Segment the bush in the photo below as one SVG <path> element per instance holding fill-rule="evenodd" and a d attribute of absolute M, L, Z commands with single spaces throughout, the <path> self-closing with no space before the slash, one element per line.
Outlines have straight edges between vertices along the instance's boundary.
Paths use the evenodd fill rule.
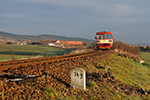
<path fill-rule="evenodd" d="M 98 85 L 93 81 L 89 83 L 88 86 L 92 88 L 98 87 Z"/>
<path fill-rule="evenodd" d="M 119 41 L 114 41 L 114 43 L 112 49 L 116 49 L 123 50 L 123 51 L 131 53 L 135 55 L 140 55 L 141 53 L 141 51 L 139 47 L 137 46 L 129 45 Z"/>
<path fill-rule="evenodd" d="M 58 93 L 55 88 L 49 88 L 45 90 L 46 95 L 50 98 L 53 99 L 58 98 Z"/>

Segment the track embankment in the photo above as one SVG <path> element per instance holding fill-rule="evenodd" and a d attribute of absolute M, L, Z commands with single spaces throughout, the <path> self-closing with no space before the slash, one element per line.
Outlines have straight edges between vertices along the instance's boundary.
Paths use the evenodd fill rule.
<path fill-rule="evenodd" d="M 1 71 L 3 71 L 12 75 L 33 75 L 38 76 L 44 73 L 42 72 L 44 71 L 48 71 L 46 72 L 54 76 L 48 76 L 47 83 L 47 87 L 55 88 L 58 92 L 58 95 L 55 97 L 54 98 L 64 98 L 67 96 L 73 96 L 73 98 L 76 97 L 77 94 L 81 94 L 81 92 L 85 92 L 84 91 L 77 89 L 70 87 L 70 70 L 74 68 L 75 67 L 79 67 L 88 65 L 96 63 L 98 60 L 103 58 L 107 56 L 110 51 L 100 52 L 102 51 L 97 51 L 93 52 L 83 53 L 77 54 L 65 55 L 61 56 L 45 58 L 35 59 L 23 60 L 19 61 L 5 62 L 1 62 Z M 40 98 L 45 99 L 50 98 L 52 99 L 53 97 L 50 96 L 45 94 L 45 76 L 41 76 L 43 77 L 39 77 L 36 82 L 31 83 L 31 82 L 25 84 L 19 85 L 15 82 L 11 82 L 9 81 L 10 79 L 5 78 L 1 78 L 0 83 L 0 97 L 3 99 L 10 99 L 14 98 L 19 99 L 36 99 Z M 87 96 L 91 94 L 86 91 L 85 91 L 88 95 Z M 8 76 L 10 75 L 5 75 Z"/>
<path fill-rule="evenodd" d="M 86 85 L 87 89 L 85 91 L 83 90 L 74 88 L 70 86 L 71 81 L 70 76 L 70 71 L 75 67 L 84 67 L 88 69 L 90 64 L 97 68 L 101 68 L 101 66 L 98 66 L 100 59 L 104 59 L 108 57 L 113 52 L 109 51 L 100 52 L 102 51 L 95 51 L 97 52 L 92 52 L 77 54 L 60 56 L 54 57 L 35 59 L 30 59 L 22 62 L 22 65 L 20 65 L 16 68 L 15 69 L 15 65 L 22 61 L 14 61 L 18 63 L 11 63 L 13 66 L 9 64 L 3 64 L 1 62 L 1 68 L 3 65 L 6 66 L 10 66 L 12 67 L 7 67 L 7 69 L 3 69 L 4 72 L 9 73 L 15 75 L 32 75 L 39 76 L 43 74 L 43 71 L 45 71 L 50 74 L 51 74 L 51 76 L 47 76 L 47 87 L 45 87 L 45 77 L 44 75 L 40 77 L 34 82 L 27 82 L 29 83 L 19 85 L 15 82 L 10 82 L 8 78 L 4 78 L 0 79 L 0 99 L 4 100 L 7 99 L 9 100 L 14 99 L 18 100 L 25 99 L 34 100 L 32 99 L 46 100 L 50 100 L 48 99 L 54 100 L 66 98 L 71 98 L 79 100 L 79 99 L 92 100 L 90 99 L 100 100 L 105 99 L 111 95 L 113 93 L 121 92 L 125 94 L 129 95 L 133 93 L 143 95 L 148 94 L 148 92 L 143 91 L 139 89 L 135 89 L 132 87 L 127 86 L 119 81 L 114 77 L 113 76 L 111 72 L 106 72 L 102 73 L 98 72 L 93 72 L 86 70 Z M 98 86 L 94 88 L 90 87 L 89 85 L 93 80 Z M 109 93 L 108 93 L 106 89 L 109 89 L 109 86 L 111 89 Z M 25 64 L 28 63 L 27 65 Z"/>

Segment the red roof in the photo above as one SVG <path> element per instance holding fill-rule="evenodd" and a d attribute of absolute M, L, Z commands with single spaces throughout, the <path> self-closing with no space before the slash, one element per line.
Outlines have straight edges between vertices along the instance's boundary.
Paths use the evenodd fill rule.
<path fill-rule="evenodd" d="M 56 40 L 51 40 L 50 43 L 56 43 L 58 41 Z"/>
<path fill-rule="evenodd" d="M 47 42 L 51 43 L 55 43 L 59 42 L 60 44 L 64 44 L 64 46 L 83 46 L 84 45 L 82 41 L 66 41 L 52 40 L 42 40 L 38 42 L 41 42 L 39 43 Z"/>
<path fill-rule="evenodd" d="M 66 46 L 83 46 L 84 45 L 82 41 L 65 41 L 62 43 Z"/>

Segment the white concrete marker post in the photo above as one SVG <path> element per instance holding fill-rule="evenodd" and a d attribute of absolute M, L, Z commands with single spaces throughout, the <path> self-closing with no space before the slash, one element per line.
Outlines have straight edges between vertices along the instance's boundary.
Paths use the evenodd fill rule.
<path fill-rule="evenodd" d="M 76 67 L 72 69 L 70 73 L 71 73 L 71 86 L 74 87 L 85 90 L 86 88 L 86 75 L 85 70 L 81 68 Z"/>

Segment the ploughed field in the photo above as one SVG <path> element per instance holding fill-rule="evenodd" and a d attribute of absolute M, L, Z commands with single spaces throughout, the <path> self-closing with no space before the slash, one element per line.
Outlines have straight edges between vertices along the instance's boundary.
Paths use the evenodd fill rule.
<path fill-rule="evenodd" d="M 110 68 L 106 64 L 110 59 L 108 61 L 109 56 L 114 55 L 113 52 L 107 52 L 100 55 L 93 55 L 88 56 L 83 59 L 72 60 L 50 64 L 32 66 L 32 65 L 20 67 L 19 68 L 11 69 L 11 68 L 6 71 L 5 72 L 18 75 L 20 74 L 25 75 L 34 75 L 38 76 L 43 74 L 43 70 L 47 73 L 51 74 L 51 76 L 47 76 L 47 85 L 45 88 L 45 75 L 38 77 L 36 82 L 28 82 L 24 84 L 18 85 L 17 83 L 13 82 L 9 82 L 9 80 L 5 78 L 1 78 L 0 83 L 0 98 L 3 99 L 14 99 L 14 98 L 19 100 L 24 99 L 42 99 L 40 100 L 47 99 L 52 99 L 50 100 L 57 99 L 83 99 L 88 100 L 95 99 L 108 99 L 113 95 L 118 93 L 126 95 L 131 95 L 133 96 L 140 95 L 149 97 L 150 93 L 150 91 L 147 91 L 142 88 L 129 86 L 123 83 L 113 76 L 113 72 L 110 70 L 106 70 Z M 86 90 L 77 89 L 70 86 L 71 85 L 70 72 L 74 67 L 80 67 L 86 70 Z M 104 66 L 101 66 L 99 63 L 100 60 L 104 60 L 104 62 L 106 62 Z M 108 68 L 105 67 L 107 66 Z"/>

